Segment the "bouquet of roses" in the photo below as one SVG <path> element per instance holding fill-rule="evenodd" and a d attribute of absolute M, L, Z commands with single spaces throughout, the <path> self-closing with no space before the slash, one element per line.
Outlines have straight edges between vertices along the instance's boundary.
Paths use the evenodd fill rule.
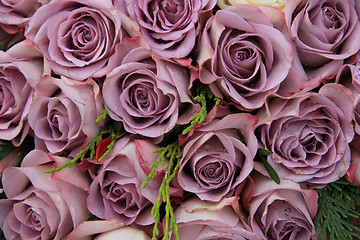
<path fill-rule="evenodd" d="M 0 228 L 5 239 L 154 239 L 352 239 L 359 238 L 360 172 L 360 65 L 358 58 L 360 47 L 360 0 L 354 0 L 122 0 L 0 0 L 0 197 Z"/>

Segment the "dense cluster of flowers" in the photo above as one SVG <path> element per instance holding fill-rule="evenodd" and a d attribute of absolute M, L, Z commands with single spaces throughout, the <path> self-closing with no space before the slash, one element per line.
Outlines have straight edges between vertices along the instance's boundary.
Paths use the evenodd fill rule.
<path fill-rule="evenodd" d="M 0 201 L 0 226 L 6 239 L 64 239 L 71 240 L 94 237 L 98 239 L 150 239 L 156 221 L 152 208 L 159 200 L 158 192 L 164 179 L 169 178 L 168 160 L 158 149 L 175 141 L 181 151 L 174 177 L 167 187 L 177 227 L 169 230 L 161 207 L 158 239 L 169 233 L 169 239 L 313 239 L 317 233 L 313 221 L 318 209 L 316 190 L 345 177 L 360 187 L 360 63 L 357 56 L 360 50 L 360 0 L 289 0 L 285 1 L 239 0 L 34 0 L 13 1 L 0 0 L 0 138 L 18 148 L 29 138 L 33 139 L 34 147 L 23 159 L 14 151 L 0 161 L 1 191 L 4 197 Z M 96 154 L 88 154 L 74 166 L 50 173 L 45 172 L 71 160 L 106 128 L 120 122 L 125 134 L 115 139 L 107 136 L 96 143 Z M 281 183 L 276 183 L 262 162 L 256 160 L 260 149 L 270 152 L 266 160 L 278 175 Z M 157 168 L 146 186 L 142 186 L 157 160 L 165 157 L 165 164 Z M 199 112 L 205 118 L 193 122 Z M 109 152 L 98 162 L 108 147 Z M 189 131 L 181 132 L 190 125 Z"/>

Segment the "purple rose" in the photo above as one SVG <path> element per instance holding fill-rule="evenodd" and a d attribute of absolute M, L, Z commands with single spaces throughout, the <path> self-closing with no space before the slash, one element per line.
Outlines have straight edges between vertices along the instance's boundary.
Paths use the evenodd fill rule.
<path fill-rule="evenodd" d="M 33 130 L 35 137 L 35 148 L 40 149 L 47 150 L 52 153 L 59 153 L 63 151 L 73 151 L 76 153 L 86 140 L 90 140 L 97 136 L 101 126 L 96 120 L 100 113 L 103 101 L 100 92 L 99 86 L 91 79 L 82 84 L 76 84 L 70 80 L 64 77 L 60 79 L 48 76 L 41 81 L 36 90 L 37 96 L 31 105 L 28 120 L 30 125 Z"/>
<path fill-rule="evenodd" d="M 0 0 L 0 23 L 5 25 L 9 25 L 16 26 L 16 28 L 25 27 L 30 18 L 38 8 L 47 3 L 51 0 Z"/>
<path fill-rule="evenodd" d="M 52 169 L 55 161 L 57 167 L 70 159 L 50 155 L 40 150 L 33 150 L 24 158 L 21 167 L 9 167 L 5 169 L 2 181 L 5 193 L 8 198 L 0 200 L 0 226 L 4 233 L 6 239 L 49 239 L 62 240 L 72 231 L 74 227 L 86 219 L 90 216 L 86 204 L 87 192 L 89 185 L 87 178 L 81 172 L 79 168 L 75 166 L 52 174 L 44 173 L 44 171 Z"/>
<path fill-rule="evenodd" d="M 257 121 L 256 117 L 246 113 L 230 114 L 222 119 L 214 119 L 208 124 L 196 129 L 192 136 L 188 139 L 183 148 L 183 153 L 177 179 L 178 183 L 184 190 L 195 194 L 202 200 L 219 201 L 224 197 L 232 194 L 236 187 L 246 179 L 253 168 L 253 159 L 256 153 L 258 145 L 254 132 L 254 126 Z"/>
<path fill-rule="evenodd" d="M 263 105 L 263 99 L 268 92 L 273 91 L 277 91 L 287 75 L 291 66 L 292 56 L 291 46 L 282 33 L 274 27 L 265 13 L 255 6 L 239 4 L 217 11 L 215 15 L 208 20 L 203 30 L 200 42 L 199 55 L 197 60 L 200 68 L 200 81 L 209 85 L 213 93 L 217 96 L 227 101 L 233 102 L 237 107 L 243 110 L 253 110 L 259 108 Z M 272 15 L 281 16 L 282 11 L 273 7 Z"/>
<path fill-rule="evenodd" d="M 307 85 L 314 86 L 320 85 L 320 80 L 326 78 L 331 77 L 344 62 L 344 60 L 357 53 L 360 49 L 360 42 L 357 40 L 360 33 L 359 13 L 354 6 L 358 3 L 354 0 L 288 0 L 285 9 L 285 16 L 287 25 L 291 36 L 293 40 L 298 57 L 294 58 L 299 70 L 303 72 L 304 78 L 310 80 Z"/>
<path fill-rule="evenodd" d="M 117 47 L 117 60 L 118 66 L 110 73 L 105 78 L 102 92 L 104 97 L 105 108 L 112 119 L 123 122 L 125 130 L 131 133 L 140 134 L 147 137 L 154 138 L 161 137 L 172 129 L 178 124 L 184 124 L 189 122 L 188 120 L 198 109 L 191 100 L 188 88 L 190 81 L 190 76 L 186 68 L 182 67 L 171 62 L 162 60 L 152 55 L 146 48 L 146 46 L 139 37 L 134 39 L 126 39 Z"/>
<path fill-rule="evenodd" d="M 312 220 L 315 216 L 317 211 L 317 202 L 318 196 L 315 190 L 305 190 L 301 189 L 300 185 L 289 180 L 282 180 L 280 184 L 275 183 L 267 174 L 263 166 L 259 166 L 256 164 L 255 168 L 260 170 L 262 174 L 256 172 L 253 176 L 254 186 L 249 185 L 243 190 L 243 194 L 240 198 L 244 204 L 249 206 L 249 224 L 257 236 L 261 239 L 267 239 L 271 240 L 280 239 L 294 239 L 311 240 L 315 233 L 315 228 Z"/>
<path fill-rule="evenodd" d="M 26 29 L 25 36 L 35 42 L 49 62 L 53 71 L 57 74 L 81 81 L 85 80 L 89 77 L 101 77 L 108 73 L 111 69 L 108 68 L 108 61 L 113 56 L 116 44 L 126 37 L 139 35 L 136 23 L 126 16 L 115 9 L 110 0 L 98 1 L 74 0 L 52 0 L 50 3 L 38 9 L 30 20 L 28 28 Z"/>
<path fill-rule="evenodd" d="M 272 153 L 268 158 L 269 163 L 273 166 L 281 178 L 285 178 L 290 179 L 296 182 L 309 184 L 315 187 L 319 184 L 326 184 L 335 181 L 344 176 L 350 164 L 350 149 L 348 144 L 353 140 L 354 132 L 352 121 L 353 117 L 353 102 L 350 91 L 346 88 L 336 83 L 330 83 L 323 86 L 318 93 L 310 92 L 301 92 L 288 97 L 281 97 L 274 94 L 269 94 L 265 100 L 265 107 L 258 113 L 259 119 L 259 123 L 256 130 L 260 141 L 262 145 Z"/>
<path fill-rule="evenodd" d="M 15 45 L 6 52 L 0 51 L 0 135 L 0 139 L 8 140 L 12 140 L 14 145 L 20 145 L 27 135 L 30 128 L 27 121 L 29 110 L 29 108 L 33 98 L 33 90 L 31 86 L 35 85 L 45 73 L 43 59 L 41 54 L 33 43 L 27 40 Z"/>
<path fill-rule="evenodd" d="M 127 137 L 123 137 L 115 143 L 114 147 L 104 160 L 102 165 L 92 183 L 91 183 L 88 200 L 88 209 L 94 215 L 102 219 L 108 220 L 115 219 L 127 225 L 134 224 L 143 225 L 143 226 L 152 224 L 154 221 L 150 212 L 152 205 L 156 202 L 158 191 L 162 178 L 158 177 L 150 181 L 148 185 L 144 188 L 140 187 L 150 172 L 150 165 L 157 159 L 158 155 L 151 152 L 158 148 L 145 140 L 138 140 L 132 141 Z"/>
<path fill-rule="evenodd" d="M 127 4 L 127 8 L 130 15 L 140 26 L 141 35 L 150 46 L 152 51 L 166 58 L 179 58 L 187 56 L 191 52 L 195 45 L 199 29 L 199 16 L 201 12 L 208 10 L 212 10 L 216 4 L 216 0 L 186 0 L 182 1 L 172 0 L 168 1 L 152 0 L 126 0 Z"/>
<path fill-rule="evenodd" d="M 236 197 L 222 199 L 224 200 L 216 204 L 200 200 L 196 198 L 192 198 L 183 202 L 180 206 L 175 209 L 174 214 L 178 225 L 179 239 L 223 239 L 246 240 L 244 239 L 253 240 L 259 240 L 245 221 L 235 209 L 240 210 L 235 206 L 239 198 Z M 176 239 L 174 234 L 172 234 L 171 240 L 175 240 Z M 241 216 L 245 216 L 243 212 Z"/>

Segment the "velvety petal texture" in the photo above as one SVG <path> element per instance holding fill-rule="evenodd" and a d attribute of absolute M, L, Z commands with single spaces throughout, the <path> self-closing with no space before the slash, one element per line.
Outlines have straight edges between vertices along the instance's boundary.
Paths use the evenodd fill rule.
<path fill-rule="evenodd" d="M 314 187 L 318 184 L 326 184 L 335 181 L 344 176 L 350 164 L 350 149 L 349 144 L 352 140 L 354 136 L 354 131 L 352 123 L 353 115 L 353 103 L 350 91 L 341 85 L 334 83 L 329 83 L 322 87 L 318 93 L 310 92 L 301 92 L 288 97 L 282 97 L 272 94 L 267 96 L 265 104 L 266 108 L 262 109 L 259 113 L 259 123 L 256 130 L 260 141 L 272 153 L 268 158 L 269 163 L 274 167 L 280 177 L 290 179 L 296 182 L 302 182 Z"/>
<path fill-rule="evenodd" d="M 132 19 L 133 19 L 139 24 L 142 37 L 149 44 L 152 51 L 166 58 L 178 58 L 185 57 L 194 49 L 199 29 L 199 19 L 202 12 L 213 9 L 216 3 L 216 0 L 126 0 L 128 11 Z"/>
<path fill-rule="evenodd" d="M 277 91 L 289 72 L 291 66 L 292 56 L 291 45 L 280 31 L 273 27 L 269 17 L 263 12 L 255 6 L 244 4 L 239 4 L 216 12 L 215 16 L 211 17 L 206 23 L 201 35 L 199 53 L 197 61 L 200 69 L 200 81 L 209 85 L 215 95 L 225 100 L 233 103 L 242 110 L 253 110 L 259 108 L 264 104 L 263 99 L 268 92 L 273 92 Z M 281 10 L 273 8 L 272 15 L 283 14 Z"/>
<path fill-rule="evenodd" d="M 179 230 L 179 239 L 195 239 L 199 240 L 214 239 L 252 240 L 258 240 L 258 239 L 251 229 L 235 210 L 232 205 L 239 200 L 235 197 L 231 198 L 227 198 L 218 203 L 212 203 L 195 198 L 188 199 L 179 206 L 174 212 L 175 218 L 178 224 Z M 175 235 L 172 235 L 171 240 L 176 240 Z"/>
<path fill-rule="evenodd" d="M 166 133 L 173 129 L 178 124 L 184 124 L 189 122 L 189 118 L 199 109 L 193 102 L 187 89 L 190 83 L 190 75 L 186 68 L 182 67 L 171 62 L 165 61 L 153 55 L 148 51 L 147 46 L 140 38 L 126 39 L 118 46 L 116 53 L 116 59 L 110 64 L 117 64 L 113 71 L 106 76 L 104 83 L 102 92 L 104 97 L 105 108 L 112 119 L 123 122 L 125 130 L 131 133 L 138 134 L 152 138 L 160 138 Z"/>
<path fill-rule="evenodd" d="M 72 81 L 64 77 L 60 79 L 48 76 L 41 81 L 37 86 L 37 95 L 31 105 L 28 120 L 35 136 L 35 147 L 39 149 L 47 150 L 52 153 L 60 153 L 64 151 L 70 152 L 76 149 L 76 154 L 87 139 L 90 140 L 98 135 L 101 125 L 95 121 L 100 114 L 103 102 L 99 87 L 92 79 L 83 84 L 76 84 Z"/>
<path fill-rule="evenodd" d="M 92 214 L 102 219 L 108 220 L 115 219 L 127 225 L 133 224 L 144 225 L 151 225 L 154 221 L 150 212 L 152 204 L 156 202 L 158 189 L 161 183 L 161 177 L 151 180 L 146 188 L 140 188 L 145 178 L 150 172 L 150 165 L 157 159 L 158 155 L 151 152 L 158 147 L 144 140 L 132 140 L 128 137 L 124 137 L 116 142 L 111 152 L 107 156 L 97 174 L 91 183 L 88 200 L 88 208 Z"/>
<path fill-rule="evenodd" d="M 25 27 L 30 18 L 38 8 L 47 3 L 51 0 L 0 0 L 0 24 L 8 25 L 17 26 L 18 28 Z"/>
<path fill-rule="evenodd" d="M 4 171 L 3 180 L 4 191 L 8 198 L 0 200 L 0 226 L 4 233 L 6 239 L 51 239 L 62 240 L 71 232 L 76 225 L 87 219 L 90 215 L 86 206 L 87 191 L 89 187 L 88 181 L 77 166 L 63 172 L 59 172 L 55 175 L 43 172 L 54 167 L 54 163 L 61 164 L 68 159 L 62 157 L 52 156 L 40 150 L 33 150 L 23 160 L 21 167 L 9 167 Z M 71 179 L 61 176 L 64 174 L 72 177 Z"/>
<path fill-rule="evenodd" d="M 53 71 L 57 74 L 79 81 L 83 81 L 90 77 L 101 77 L 110 71 L 107 65 L 109 59 L 114 53 L 116 44 L 126 37 L 139 35 L 136 23 L 134 22 L 124 14 L 116 10 L 112 4 L 111 0 L 98 1 L 94 0 L 89 1 L 85 0 L 53 0 L 36 11 L 34 15 L 31 19 L 25 33 L 25 36 L 35 42 L 51 65 Z"/>
<path fill-rule="evenodd" d="M 178 174 L 177 179 L 180 185 L 184 190 L 195 194 L 202 200 L 207 200 L 217 202 L 227 195 L 232 194 L 235 188 L 246 179 L 253 168 L 253 159 L 256 153 L 258 145 L 254 132 L 254 126 L 257 121 L 256 117 L 246 113 L 240 113 L 238 114 L 231 114 L 221 119 L 214 119 L 209 123 L 197 129 L 184 145 L 180 168 Z"/>
<path fill-rule="evenodd" d="M 269 176 L 265 176 L 261 174 L 257 173 L 253 175 L 254 185 L 254 189 L 244 189 L 244 193 L 250 190 L 253 194 L 249 202 L 249 223 L 256 235 L 261 239 L 275 240 L 284 239 L 294 239 L 311 240 L 315 233 L 315 228 L 312 219 L 315 215 L 317 210 L 317 202 L 318 196 L 315 190 L 303 190 L 300 185 L 289 180 L 282 180 L 280 184 L 275 183 Z M 265 174 L 267 170 L 260 166 Z M 245 196 L 239 199 L 245 200 L 248 196 Z"/>
<path fill-rule="evenodd" d="M 288 0 L 286 5 L 285 12 L 286 22 L 289 32 L 294 43 L 297 55 L 296 60 L 299 71 L 303 71 L 305 76 L 309 81 L 307 84 L 311 86 L 317 86 L 321 79 L 327 78 L 335 74 L 337 70 L 344 62 L 344 60 L 357 53 L 360 49 L 360 42 L 357 40 L 360 33 L 359 11 L 356 7 L 357 1 L 353 0 Z"/>
<path fill-rule="evenodd" d="M 5 52 L 0 51 L 0 139 L 7 140 L 11 140 L 16 146 L 22 143 L 28 133 L 30 128 L 27 121 L 30 105 L 33 99 L 33 90 L 31 86 L 37 83 L 45 73 L 44 62 L 41 53 L 32 42 L 27 40 L 17 44 Z"/>

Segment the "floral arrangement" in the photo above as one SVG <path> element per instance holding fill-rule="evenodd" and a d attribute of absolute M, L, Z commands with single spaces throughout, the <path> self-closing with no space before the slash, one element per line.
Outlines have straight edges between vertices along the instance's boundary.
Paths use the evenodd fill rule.
<path fill-rule="evenodd" d="M 0 228 L 5 239 L 53 239 L 57 240 L 98 239 L 259 239 L 359 239 L 360 171 L 360 62 L 357 57 L 360 50 L 360 0 L 147 0 L 32 0 L 14 1 L 0 0 L 0 177 Z"/>

